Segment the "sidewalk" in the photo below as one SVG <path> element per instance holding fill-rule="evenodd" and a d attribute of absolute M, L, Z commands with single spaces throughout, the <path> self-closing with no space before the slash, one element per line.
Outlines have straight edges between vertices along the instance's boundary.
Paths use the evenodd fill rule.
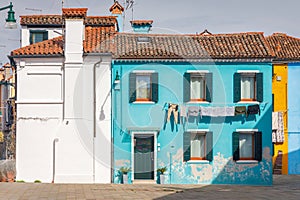
<path fill-rule="evenodd" d="M 108 199 L 131 199 L 135 200 L 148 199 L 199 199 L 270 199 L 283 199 L 287 200 L 300 199 L 300 175 L 274 175 L 274 185 L 269 187 L 255 186 L 220 185 L 142 185 L 104 184 L 54 184 L 32 183 L 0 183 L 0 199 L 13 199 L 11 200 L 24 199 L 32 200 L 55 199 L 64 200 L 68 199 L 85 200 Z"/>

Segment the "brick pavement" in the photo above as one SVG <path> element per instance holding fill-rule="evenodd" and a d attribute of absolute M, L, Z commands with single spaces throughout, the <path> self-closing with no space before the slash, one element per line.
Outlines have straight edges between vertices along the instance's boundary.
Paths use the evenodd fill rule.
<path fill-rule="evenodd" d="M 270 199 L 274 200 L 279 199 L 291 200 L 296 199 L 300 199 L 300 175 L 275 175 L 273 186 L 264 187 L 262 186 L 249 186 L 227 185 L 141 185 L 103 184 L 57 184 L 35 183 L 0 183 L 0 199 L 10 199 L 15 200 L 19 199 L 26 200 L 48 200 L 52 199 L 59 200 L 67 200 L 72 199 L 76 200 L 125 199 L 139 200 L 142 199 L 175 199 L 246 199 Z"/>

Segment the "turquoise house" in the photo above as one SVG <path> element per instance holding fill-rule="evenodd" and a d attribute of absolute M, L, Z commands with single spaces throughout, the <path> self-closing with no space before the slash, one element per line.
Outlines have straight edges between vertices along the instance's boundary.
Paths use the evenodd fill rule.
<path fill-rule="evenodd" d="M 158 183 L 162 182 L 158 169 L 166 166 L 167 170 L 164 174 L 165 183 L 176 184 L 237 184 L 272 185 L 272 144 L 271 135 L 272 101 L 272 58 L 273 52 L 269 48 L 262 33 L 211 34 L 206 32 L 198 35 L 170 35 L 127 33 L 118 33 L 114 38 L 115 49 L 112 66 L 112 105 L 113 179 L 114 184 L 124 182 L 120 168 L 127 167 L 131 169 L 128 175 L 128 183 L 141 182 Z"/>

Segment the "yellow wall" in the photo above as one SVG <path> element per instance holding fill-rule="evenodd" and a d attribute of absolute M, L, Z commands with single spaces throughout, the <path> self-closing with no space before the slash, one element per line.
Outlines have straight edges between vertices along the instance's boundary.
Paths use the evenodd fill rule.
<path fill-rule="evenodd" d="M 277 156 L 278 150 L 281 150 L 283 154 L 282 167 L 282 174 L 288 174 L 288 128 L 287 119 L 288 113 L 287 109 L 288 99 L 287 94 L 288 68 L 287 64 L 273 64 L 273 70 L 274 74 L 272 82 L 272 92 L 274 96 L 274 112 L 278 112 L 281 111 L 283 112 L 284 122 L 284 143 L 280 144 L 275 144 L 273 161 L 273 164 Z M 280 78 L 281 76 L 281 80 L 279 80 Z"/>

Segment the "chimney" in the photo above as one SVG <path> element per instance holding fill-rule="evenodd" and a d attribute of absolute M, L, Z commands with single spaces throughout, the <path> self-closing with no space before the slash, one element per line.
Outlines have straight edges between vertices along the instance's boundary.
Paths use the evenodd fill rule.
<path fill-rule="evenodd" d="M 149 33 L 150 30 L 152 26 L 153 20 L 134 20 L 129 22 L 131 23 L 131 24 L 134 32 L 137 33 Z"/>
<path fill-rule="evenodd" d="M 118 27 L 119 32 L 123 32 L 123 19 L 122 17 L 124 16 L 122 16 L 124 9 L 122 6 L 123 5 L 120 5 L 118 1 L 115 1 L 113 5 L 110 7 L 109 11 L 111 12 L 112 16 L 116 16 L 117 17 Z"/>
<path fill-rule="evenodd" d="M 64 48 L 66 62 L 75 62 L 82 63 L 83 61 L 82 54 L 83 56 L 83 50 L 84 30 L 85 32 L 84 23 L 84 18 L 86 17 L 87 9 L 88 8 L 63 8 L 62 10 L 63 14 L 63 18 L 65 22 L 65 50 Z"/>

